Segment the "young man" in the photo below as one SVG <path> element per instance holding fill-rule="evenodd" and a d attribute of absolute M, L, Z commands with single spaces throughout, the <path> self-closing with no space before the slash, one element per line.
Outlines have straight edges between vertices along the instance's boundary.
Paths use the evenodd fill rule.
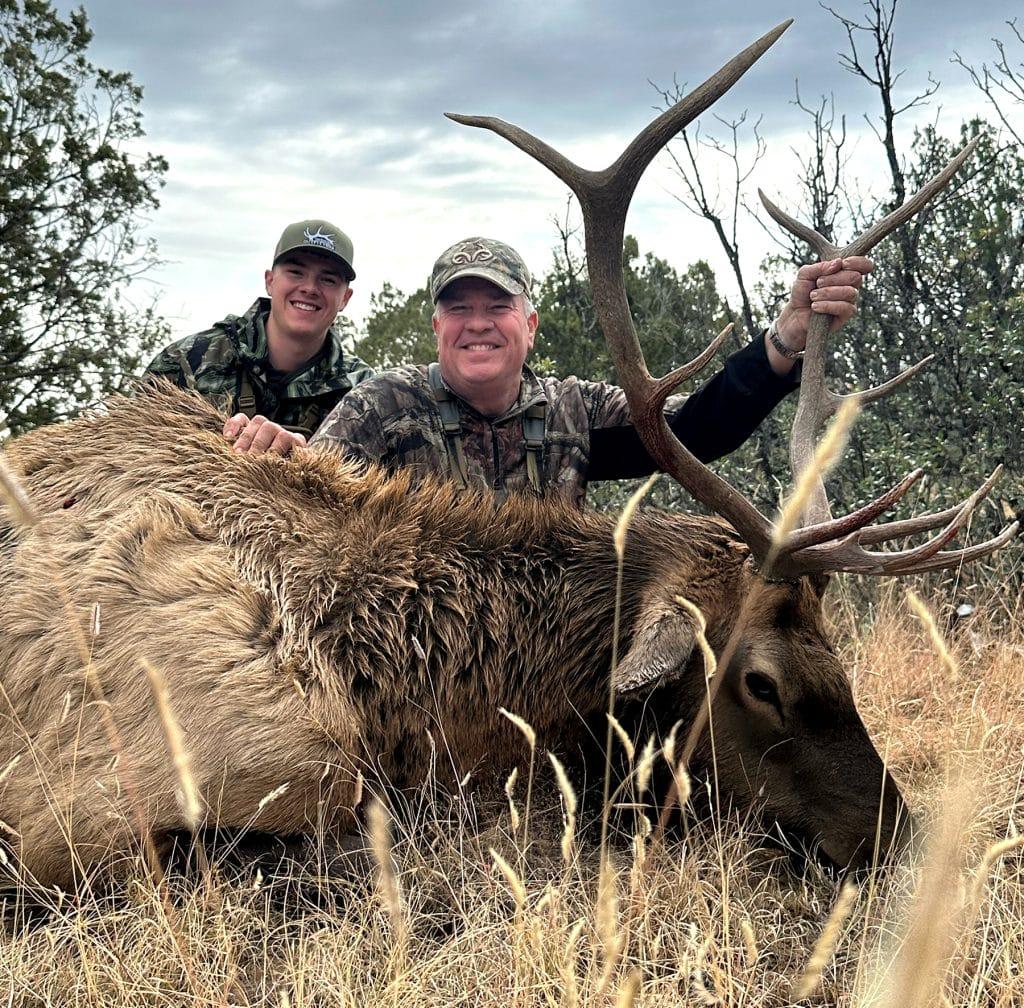
<path fill-rule="evenodd" d="M 525 365 L 539 322 L 529 298 L 532 277 L 520 256 L 506 244 L 490 239 L 470 238 L 451 246 L 435 263 L 431 283 L 439 361 L 429 366 L 406 366 L 373 378 L 343 400 L 321 427 L 311 445 L 390 468 L 410 467 L 418 478 L 436 472 L 460 483 L 490 488 L 499 498 L 514 490 L 561 496 L 581 506 L 589 480 L 630 478 L 651 473 L 655 467 L 631 424 L 624 394 L 618 386 L 576 379 L 539 378 Z M 703 461 L 713 460 L 737 448 L 797 382 L 792 374 L 813 311 L 832 315 L 836 328 L 852 317 L 863 276 L 873 268 L 869 260 L 857 257 L 801 267 L 793 286 L 790 301 L 768 331 L 728 358 L 723 368 L 691 396 L 672 396 L 666 407 L 670 425 L 686 446 Z"/>
<path fill-rule="evenodd" d="M 221 407 L 235 411 L 224 427 L 225 436 L 235 441 L 235 451 L 256 453 L 269 450 L 285 454 L 306 441 L 347 392 L 374 373 L 359 358 L 343 352 L 341 338 L 333 324 L 352 296 L 351 281 L 355 279 L 352 241 L 339 229 L 324 220 L 305 220 L 286 226 L 274 251 L 272 266 L 265 274 L 266 297 L 259 298 L 243 316 L 230 315 L 206 331 L 184 338 L 163 350 L 150 364 L 145 374 L 168 378 L 180 387 L 194 389 Z"/>

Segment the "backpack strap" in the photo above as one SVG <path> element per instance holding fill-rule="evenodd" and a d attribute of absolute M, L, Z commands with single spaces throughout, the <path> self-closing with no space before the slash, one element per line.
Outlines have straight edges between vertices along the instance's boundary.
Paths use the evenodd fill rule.
<path fill-rule="evenodd" d="M 428 380 L 441 417 L 444 434 L 448 450 L 453 479 L 462 490 L 468 486 L 467 468 L 463 451 L 461 423 L 458 407 L 442 381 L 439 363 L 435 362 L 428 366 Z"/>
<path fill-rule="evenodd" d="M 547 402 L 546 397 L 543 401 L 530 405 L 525 412 L 523 423 L 528 477 L 532 488 L 540 496 L 544 493 L 540 475 L 542 468 L 542 457 L 544 442 Z"/>
<path fill-rule="evenodd" d="M 256 400 L 254 387 L 249 374 L 243 366 L 240 370 L 240 375 L 238 387 L 238 393 L 235 406 L 237 410 L 251 419 L 256 413 Z"/>

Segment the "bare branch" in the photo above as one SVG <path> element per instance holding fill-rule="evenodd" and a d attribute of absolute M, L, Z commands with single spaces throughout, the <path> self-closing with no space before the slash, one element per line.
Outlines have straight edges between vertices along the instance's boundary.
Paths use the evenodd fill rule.
<path fill-rule="evenodd" d="M 1017 66 L 1012 65 L 1004 43 L 998 38 L 992 38 L 999 57 L 994 62 L 994 70 L 984 63 L 979 71 L 967 63 L 956 50 L 952 61 L 966 71 L 975 85 L 987 98 L 1003 126 L 1018 144 L 1024 145 L 1024 127 L 1012 121 L 1005 102 L 1012 106 L 1024 106 L 1024 60 Z M 1016 40 L 1024 45 L 1024 33 L 1017 25 L 1015 18 L 1006 22 Z"/>

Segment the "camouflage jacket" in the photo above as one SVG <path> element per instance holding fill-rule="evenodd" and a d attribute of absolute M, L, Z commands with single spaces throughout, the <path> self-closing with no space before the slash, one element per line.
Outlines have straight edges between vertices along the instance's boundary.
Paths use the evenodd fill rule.
<path fill-rule="evenodd" d="M 519 398 L 503 415 L 488 419 L 448 389 L 458 407 L 462 446 L 469 482 L 490 489 L 500 498 L 515 490 L 530 492 L 523 422 L 529 406 L 547 400 L 540 470 L 542 492 L 583 505 L 588 480 L 619 479 L 648 475 L 656 468 L 631 424 L 624 391 L 610 384 L 577 379 L 539 378 L 525 367 Z M 432 472 L 451 478 L 453 469 L 440 411 L 428 379 L 428 366 L 413 365 L 382 373 L 346 396 L 322 425 L 311 445 L 393 469 L 408 467 L 420 478 Z M 705 462 L 723 456 L 741 445 L 781 399 L 798 385 L 794 378 L 777 376 L 771 369 L 760 337 L 728 358 L 723 369 L 691 396 L 673 396 L 665 406 L 671 426 L 687 447 Z"/>
<path fill-rule="evenodd" d="M 181 339 L 160 352 L 148 366 L 145 375 L 166 377 L 182 388 L 193 389 L 228 413 L 241 409 L 251 415 L 258 413 L 282 425 L 312 432 L 353 387 L 373 375 L 373 371 L 357 357 L 343 352 L 339 334 L 333 327 L 329 329 L 323 349 L 302 368 L 290 373 L 274 372 L 269 363 L 265 324 L 270 308 L 269 298 L 259 298 L 243 316 L 230 315 L 206 331 Z M 255 400 L 251 407 L 239 401 L 248 389 Z"/>

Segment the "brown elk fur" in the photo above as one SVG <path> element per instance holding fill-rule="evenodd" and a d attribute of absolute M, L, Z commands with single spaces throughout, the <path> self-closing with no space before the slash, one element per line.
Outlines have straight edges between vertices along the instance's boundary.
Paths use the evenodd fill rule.
<path fill-rule="evenodd" d="M 41 516 L 29 527 L 0 511 L 0 813 L 26 877 L 63 884 L 133 839 L 139 811 L 156 835 L 182 826 L 175 774 L 141 661 L 162 670 L 190 751 L 209 822 L 291 833 L 323 819 L 340 830 L 352 829 L 357 773 L 381 772 L 400 786 L 422 780 L 432 762 L 457 777 L 478 768 L 504 769 L 523 756 L 521 737 L 498 712 L 499 705 L 526 717 L 544 742 L 563 745 L 582 734 L 582 717 L 601 713 L 607 698 L 615 577 L 610 518 L 552 502 L 513 498 L 496 512 L 486 500 L 435 482 L 413 490 L 404 475 L 364 474 L 327 455 L 303 450 L 286 459 L 235 454 L 219 434 L 222 418 L 198 398 L 166 390 L 114 403 L 107 412 L 34 432 L 11 445 L 7 456 Z M 720 651 L 735 626 L 739 600 L 751 589 L 761 593 L 716 703 L 717 758 L 722 785 L 744 798 L 763 798 L 778 820 L 820 840 L 833 861 L 865 860 L 885 779 L 884 830 L 892 829 L 900 802 L 856 714 L 849 685 L 822 632 L 819 596 L 808 581 L 768 586 L 751 572 L 746 549 L 726 526 L 714 520 L 650 512 L 639 515 L 628 537 L 624 574 L 622 675 L 663 681 L 643 699 L 668 721 L 693 717 L 704 691 L 690 618 L 672 600 L 685 594 L 706 612 L 712 645 Z M 780 710 L 752 699 L 742 676 L 754 667 L 778 684 Z M 289 789 L 260 810 L 260 799 L 286 782 Z M 116 735 L 101 716 L 107 703 Z"/>

